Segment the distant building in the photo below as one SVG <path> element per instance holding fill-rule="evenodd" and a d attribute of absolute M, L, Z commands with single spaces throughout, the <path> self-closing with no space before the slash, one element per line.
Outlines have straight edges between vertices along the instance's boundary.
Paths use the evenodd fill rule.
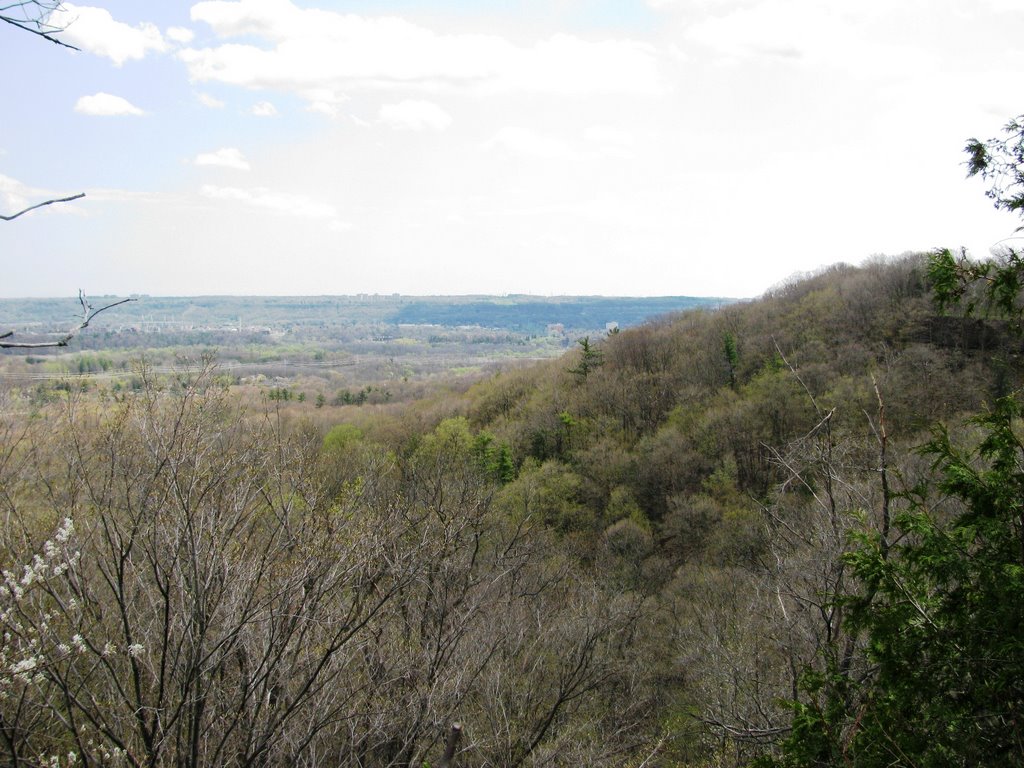
<path fill-rule="evenodd" d="M 615 331 L 619 330 L 619 326 L 618 322 L 613 321 L 606 323 L 605 328 L 606 332 L 611 333 L 615 332 Z"/>
<path fill-rule="evenodd" d="M 565 331 L 563 324 L 559 323 L 553 324 L 547 324 L 547 335 L 563 335 Z"/>

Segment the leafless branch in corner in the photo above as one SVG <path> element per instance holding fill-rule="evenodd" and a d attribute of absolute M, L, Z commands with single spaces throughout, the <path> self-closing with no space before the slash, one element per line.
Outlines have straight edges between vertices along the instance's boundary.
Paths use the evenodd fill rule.
<path fill-rule="evenodd" d="M 63 198 L 47 200 L 31 206 L 11 215 L 4 215 L 0 214 L 0 220 L 11 221 L 33 210 L 56 203 L 70 202 L 85 197 L 85 193 L 78 193 L 78 194 Z"/>
<path fill-rule="evenodd" d="M 60 9 L 62 2 L 58 0 L 17 0 L 0 6 L 0 20 L 63 47 L 78 51 L 80 49 L 58 39 L 55 35 L 63 31 L 63 27 L 50 24 L 47 20 L 52 13 Z"/>
<path fill-rule="evenodd" d="M 7 348 L 32 349 L 58 347 L 65 347 L 80 331 L 89 326 L 90 322 L 99 314 L 109 309 L 136 300 L 132 298 L 121 299 L 96 309 L 89 303 L 84 293 L 79 291 L 79 300 L 82 310 L 81 321 L 59 338 L 44 342 L 27 342 L 3 341 L 13 336 L 13 331 L 9 331 L 0 335 L 0 349 Z"/>

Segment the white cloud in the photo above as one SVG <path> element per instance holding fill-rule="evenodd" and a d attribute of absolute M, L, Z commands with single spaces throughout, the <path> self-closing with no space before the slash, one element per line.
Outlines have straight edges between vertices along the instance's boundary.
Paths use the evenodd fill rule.
<path fill-rule="evenodd" d="M 212 152 L 198 154 L 194 160 L 195 165 L 200 166 L 214 166 L 246 171 L 250 170 L 250 164 L 239 149 L 232 147 L 225 147 Z"/>
<path fill-rule="evenodd" d="M 584 135 L 584 141 L 587 147 L 599 154 L 626 158 L 634 156 L 635 142 L 633 135 L 614 126 L 600 125 L 593 125 L 586 128 Z"/>
<path fill-rule="evenodd" d="M 238 202 L 254 207 L 273 211 L 280 214 L 303 218 L 339 221 L 338 213 L 334 207 L 305 196 L 274 192 L 266 188 L 245 189 L 234 187 L 222 187 L 205 184 L 200 190 L 201 195 L 210 199 Z"/>
<path fill-rule="evenodd" d="M 188 28 L 180 27 L 169 27 L 166 31 L 166 37 L 172 41 L 181 44 L 186 45 L 194 40 L 194 32 Z"/>
<path fill-rule="evenodd" d="M 251 107 L 250 112 L 253 115 L 261 117 L 271 117 L 276 116 L 278 112 L 274 104 L 268 101 L 259 101 Z"/>
<path fill-rule="evenodd" d="M 145 112 L 128 101 L 124 98 L 103 92 L 92 95 L 79 97 L 73 109 L 79 113 L 94 116 L 143 116 Z"/>
<path fill-rule="evenodd" d="M 414 89 L 431 92 L 461 88 L 495 92 L 522 91 L 561 94 L 635 93 L 656 94 L 664 90 L 654 47 L 630 40 L 589 41 L 568 35 L 556 35 L 530 46 L 517 45 L 498 35 L 470 34 L 442 34 L 396 17 L 371 17 L 299 8 L 287 0 L 213 0 L 192 6 L 192 20 L 206 23 L 222 38 L 245 35 L 263 38 L 274 46 L 266 49 L 248 43 L 227 43 L 214 48 L 184 49 L 178 53 L 193 80 L 222 82 L 250 88 L 308 92 L 312 89 L 328 89 L 339 92 L 355 89 Z"/>
<path fill-rule="evenodd" d="M 338 116 L 339 110 L 337 106 L 328 102 L 314 101 L 307 106 L 307 111 L 322 114 L 332 118 Z"/>
<path fill-rule="evenodd" d="M 546 159 L 562 159 L 574 156 L 575 152 L 565 143 L 555 138 L 543 135 L 529 129 L 515 126 L 508 126 L 501 129 L 497 134 L 485 142 L 483 146 L 485 150 L 501 149 L 515 154 Z"/>
<path fill-rule="evenodd" d="M 340 105 L 348 101 L 348 96 L 328 87 L 314 87 L 301 90 L 300 95 L 309 102 L 307 110 L 333 117 L 338 116 Z"/>
<path fill-rule="evenodd" d="M 859 76 L 890 76 L 931 70 L 940 62 L 922 46 L 921 18 L 928 18 L 930 9 L 922 0 L 907 0 L 903 3 L 893 4 L 884 0 L 862 0 L 856 4 L 813 0 L 723 0 L 719 3 L 705 3 L 705 12 L 685 25 L 684 39 L 734 61 L 750 59 L 771 59 L 801 62 L 819 70 L 825 66 Z"/>
<path fill-rule="evenodd" d="M 35 191 L 24 184 L 10 177 L 0 174 L 0 213 L 11 215 L 23 209 L 32 203 L 28 202 Z"/>
<path fill-rule="evenodd" d="M 115 20 L 106 9 L 65 3 L 50 16 L 49 23 L 64 30 L 61 34 L 61 40 L 96 55 L 108 58 L 118 66 L 129 60 L 142 59 L 150 52 L 164 52 L 169 48 L 157 27 L 150 23 L 141 23 L 134 27 Z"/>
<path fill-rule="evenodd" d="M 216 98 L 209 94 L 201 92 L 197 94 L 198 101 L 205 107 L 213 109 L 219 109 L 224 107 L 224 102 Z"/>
<path fill-rule="evenodd" d="M 692 11 L 704 12 L 711 10 L 726 11 L 737 7 L 753 5 L 761 0 L 646 0 L 647 5 L 655 10 L 666 11 Z"/>
<path fill-rule="evenodd" d="M 1018 15 L 1024 14 L 1024 10 L 1018 0 L 987 0 L 987 4 L 993 11 L 1001 13 L 1008 13 Z M 981 5 L 986 5 L 984 1 Z"/>
<path fill-rule="evenodd" d="M 382 105 L 379 112 L 379 120 L 393 128 L 420 131 L 428 129 L 442 131 L 451 125 L 452 119 L 450 115 L 434 103 L 420 100 L 405 100 L 399 103 Z"/>
<path fill-rule="evenodd" d="M 724 15 L 713 15 L 689 26 L 686 33 L 687 39 L 727 56 L 739 58 L 762 56 L 789 58 L 800 58 L 806 51 L 807 47 L 823 40 L 833 39 L 841 30 L 836 29 L 836 21 L 825 5 L 807 4 L 801 0 L 795 3 L 779 3 L 768 1 L 737 8 Z"/>

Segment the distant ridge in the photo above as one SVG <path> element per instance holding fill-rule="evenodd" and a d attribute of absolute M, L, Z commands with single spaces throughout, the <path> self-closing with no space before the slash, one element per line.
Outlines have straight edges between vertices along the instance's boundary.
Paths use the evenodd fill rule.
<path fill-rule="evenodd" d="M 623 328 L 639 324 L 654 317 L 674 312 L 698 308 L 715 308 L 735 300 L 726 299 L 678 296 L 657 297 L 556 297 L 510 296 L 498 298 L 485 297 L 456 301 L 413 301 L 402 306 L 390 319 L 400 324 L 428 324 L 446 326 L 473 326 L 496 327 L 525 332 L 542 331 L 547 325 L 560 324 L 569 328 L 591 329 L 604 327 L 608 323 L 616 323 Z"/>
<path fill-rule="evenodd" d="M 544 297 L 527 295 L 407 296 L 395 294 L 362 294 L 346 296 L 214 296 L 174 297 L 138 296 L 138 301 L 122 305 L 105 314 L 102 327 L 109 329 L 125 325 L 148 324 L 185 324 L 195 329 L 235 326 L 292 329 L 307 325 L 330 325 L 340 322 L 366 322 L 399 325 L 475 326 L 541 334 L 550 325 L 561 325 L 568 330 L 597 330 L 612 322 L 625 329 L 664 314 L 698 308 L 714 309 L 736 300 L 724 298 L 677 296 L 647 297 L 567 296 Z M 79 311 L 77 299 L 68 298 L 0 299 L 0 326 L 15 328 L 60 326 Z M 110 297 L 95 296 L 93 301 L 106 302 Z"/>

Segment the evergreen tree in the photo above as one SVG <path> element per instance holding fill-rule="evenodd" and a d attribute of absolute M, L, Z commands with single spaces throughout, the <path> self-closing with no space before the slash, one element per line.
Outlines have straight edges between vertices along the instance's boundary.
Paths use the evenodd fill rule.
<path fill-rule="evenodd" d="M 970 420 L 979 433 L 973 446 L 955 445 L 945 427 L 938 426 L 922 452 L 932 458 L 940 500 L 924 485 L 907 495 L 908 509 L 895 517 L 888 533 L 862 533 L 845 559 L 861 587 L 835 601 L 846 609 L 846 627 L 864 640 L 870 672 L 859 680 L 833 665 L 827 673 L 806 673 L 803 678 L 805 700 L 794 702 L 793 726 L 779 759 L 764 763 L 788 766 L 846 765 L 864 768 L 899 765 L 930 766 L 1020 765 L 1024 758 L 1024 443 L 1021 436 L 1024 407 L 1020 392 L 1002 398 L 987 412 Z M 1024 260 L 1009 248 L 999 260 L 977 263 L 944 249 L 932 255 L 928 269 L 939 306 L 962 306 L 969 315 L 981 305 L 1022 329 L 1021 291 Z M 1024 214 L 1024 126 L 1018 118 L 1007 125 L 1005 138 L 967 144 L 969 175 L 980 175 L 993 185 L 987 193 L 999 208 Z"/>
<path fill-rule="evenodd" d="M 844 599 L 850 628 L 864 633 L 873 670 L 868 680 L 855 681 L 838 674 L 805 676 L 804 685 L 813 702 L 796 704 L 792 734 L 784 746 L 783 766 L 844 765 L 866 767 L 899 765 L 938 766 L 1020 764 L 1024 751 L 1024 447 L 1020 434 L 1022 404 L 1013 397 L 1000 400 L 992 411 L 973 420 L 983 430 L 981 442 L 971 450 L 954 445 L 945 429 L 939 426 L 923 452 L 933 457 L 940 474 L 938 488 L 946 497 L 943 505 L 957 510 L 947 524 L 921 493 L 893 525 L 899 535 L 891 545 L 879 534 L 862 534 L 846 561 L 862 584 L 861 591 Z"/>

